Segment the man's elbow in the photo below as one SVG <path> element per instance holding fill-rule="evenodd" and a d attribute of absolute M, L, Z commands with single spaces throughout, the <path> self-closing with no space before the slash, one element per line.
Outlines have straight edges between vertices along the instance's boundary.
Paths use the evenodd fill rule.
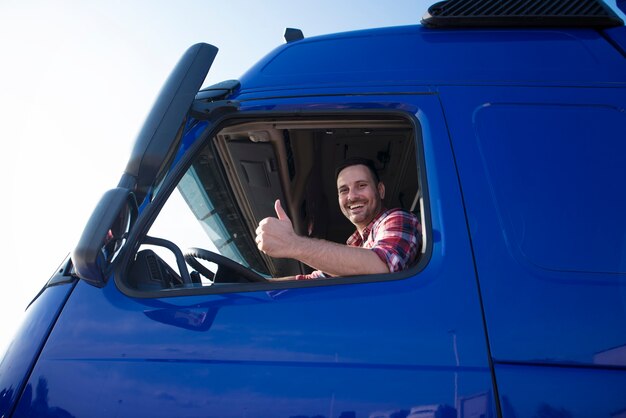
<path fill-rule="evenodd" d="M 386 274 L 390 272 L 389 266 L 384 262 L 376 255 L 372 254 L 375 257 L 372 257 L 373 262 L 372 262 L 368 269 L 369 271 L 365 274 Z"/>

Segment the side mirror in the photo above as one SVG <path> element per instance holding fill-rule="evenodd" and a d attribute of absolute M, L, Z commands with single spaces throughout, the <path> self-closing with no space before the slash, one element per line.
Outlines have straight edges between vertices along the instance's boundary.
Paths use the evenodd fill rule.
<path fill-rule="evenodd" d="M 133 193 L 127 189 L 119 187 L 108 191 L 103 195 L 93 212 L 82 234 L 80 239 L 71 256 L 76 274 L 82 279 L 96 286 L 101 287 L 105 284 L 111 263 L 124 241 L 128 231 L 137 214 L 137 205 Z"/>
<path fill-rule="evenodd" d="M 133 190 L 139 203 L 143 202 L 150 189 L 162 179 L 174 159 L 182 137 L 182 131 L 186 117 L 218 51 L 216 47 L 208 44 L 200 43 L 189 48 L 181 58 L 166 81 L 138 135 L 123 175 L 118 185 Z"/>

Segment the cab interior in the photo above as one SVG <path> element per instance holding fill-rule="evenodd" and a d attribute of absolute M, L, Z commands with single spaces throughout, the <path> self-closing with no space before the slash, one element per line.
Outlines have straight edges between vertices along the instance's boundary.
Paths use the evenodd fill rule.
<path fill-rule="evenodd" d="M 219 217 L 222 233 L 214 239 L 215 247 L 210 250 L 227 256 L 234 251 L 238 256 L 237 262 L 265 277 L 278 277 L 311 272 L 311 268 L 295 260 L 273 258 L 259 252 L 254 241 L 256 227 L 264 217 L 275 216 L 274 201 L 280 199 L 298 234 L 343 243 L 354 230 L 354 226 L 341 213 L 337 199 L 335 167 L 347 158 L 356 157 L 368 158 L 374 161 L 386 190 L 384 207 L 401 207 L 422 216 L 423 203 L 416 151 L 417 131 L 410 121 L 397 117 L 363 118 L 326 118 L 254 120 L 230 124 L 204 140 L 205 144 L 191 165 L 195 187 L 191 193 L 180 181 L 178 188 L 200 224 L 215 223 L 215 215 Z M 175 261 L 165 262 L 163 257 L 158 257 L 159 269 L 140 267 L 151 263 L 139 263 L 141 250 L 127 275 L 130 286 L 139 289 L 145 287 L 146 279 L 152 274 L 144 270 L 167 271 L 168 279 L 148 279 L 150 289 L 184 286 L 180 271 L 180 263 Z M 221 268 L 229 272 L 221 275 L 220 282 L 245 282 L 249 280 L 239 278 L 236 271 L 220 266 L 218 261 L 217 270 Z M 194 286 L 214 284 L 215 280 L 208 282 L 199 280 L 191 268 Z M 208 208 L 198 208 L 199 195 L 205 196 Z M 176 239 L 171 239 L 176 246 L 180 246 Z M 228 243 L 233 249 L 225 249 Z"/>

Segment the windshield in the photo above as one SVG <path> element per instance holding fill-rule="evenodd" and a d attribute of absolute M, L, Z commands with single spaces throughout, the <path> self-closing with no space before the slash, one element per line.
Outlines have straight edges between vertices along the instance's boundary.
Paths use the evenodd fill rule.
<path fill-rule="evenodd" d="M 182 178 L 151 229 L 149 235 L 159 237 L 167 237 L 178 244 L 182 249 L 194 247 L 205 248 L 225 256 L 264 275 L 269 275 L 268 271 L 261 259 L 255 243 L 246 231 L 244 222 L 224 181 L 224 176 L 215 158 L 213 148 L 210 144 L 198 156 Z M 176 265 L 172 255 L 168 250 L 153 248 L 161 257 L 169 261 L 170 265 Z"/>
<path fill-rule="evenodd" d="M 218 252 L 239 263 L 267 275 L 267 271 L 260 258 L 259 253 L 254 242 L 246 231 L 243 220 L 230 194 L 224 184 L 223 177 L 211 152 L 208 148 L 195 162 L 182 179 L 178 186 L 178 190 Z"/>

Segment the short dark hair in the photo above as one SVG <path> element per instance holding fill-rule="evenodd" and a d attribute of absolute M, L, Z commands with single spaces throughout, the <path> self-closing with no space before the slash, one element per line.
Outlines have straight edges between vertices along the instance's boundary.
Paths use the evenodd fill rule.
<path fill-rule="evenodd" d="M 374 161 L 370 159 L 358 157 L 354 157 L 345 160 L 336 167 L 335 172 L 335 179 L 336 181 L 341 171 L 346 168 L 351 166 L 358 165 L 363 165 L 367 167 L 371 173 L 373 178 L 377 184 L 381 181 L 377 171 Z"/>

